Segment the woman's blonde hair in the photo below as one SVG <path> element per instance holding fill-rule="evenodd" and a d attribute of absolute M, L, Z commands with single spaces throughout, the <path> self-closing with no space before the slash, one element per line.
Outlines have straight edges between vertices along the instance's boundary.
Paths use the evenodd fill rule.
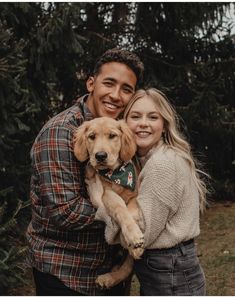
<path fill-rule="evenodd" d="M 206 204 L 206 195 L 208 192 L 205 182 L 199 177 L 202 175 L 209 177 L 209 175 L 199 169 L 200 164 L 193 156 L 191 150 L 191 146 L 185 139 L 184 135 L 180 132 L 179 123 L 179 118 L 175 110 L 168 100 L 166 96 L 160 91 L 154 88 L 152 88 L 145 90 L 141 89 L 136 92 L 128 104 L 125 110 L 124 115 L 125 121 L 134 103 L 138 100 L 144 97 L 150 98 L 156 105 L 160 114 L 164 121 L 164 125 L 163 140 L 165 144 L 173 149 L 179 153 L 189 164 L 191 170 L 192 176 L 195 182 L 199 192 L 200 200 L 200 208 L 202 212 Z"/>

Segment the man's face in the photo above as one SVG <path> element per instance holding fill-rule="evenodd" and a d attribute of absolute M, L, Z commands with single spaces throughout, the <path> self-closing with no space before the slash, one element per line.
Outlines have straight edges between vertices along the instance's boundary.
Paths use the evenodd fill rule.
<path fill-rule="evenodd" d="M 87 81 L 87 88 L 90 94 L 87 101 L 87 105 L 94 117 L 100 117 L 105 116 L 113 118 L 117 118 L 120 113 L 122 112 L 134 93 L 137 80 L 135 73 L 126 65 L 122 63 L 116 62 L 110 62 L 101 66 L 100 72 L 96 75 L 94 77 L 90 77 Z"/>

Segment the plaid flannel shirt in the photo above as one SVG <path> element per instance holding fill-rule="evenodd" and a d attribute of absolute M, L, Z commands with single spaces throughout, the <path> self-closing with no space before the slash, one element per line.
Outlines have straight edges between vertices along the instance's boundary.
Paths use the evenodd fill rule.
<path fill-rule="evenodd" d="M 96 276 L 111 270 L 115 246 L 108 246 L 104 237 L 104 223 L 94 220 L 96 211 L 88 198 L 84 182 L 85 163 L 80 163 L 75 157 L 73 151 L 73 134 L 76 128 L 81 125 L 83 121 L 90 120 L 92 116 L 85 104 L 86 95 L 78 99 L 76 104 L 49 120 L 41 130 L 34 143 L 31 152 L 32 166 L 31 189 L 30 193 L 32 204 L 32 218 L 27 231 L 27 238 L 29 245 L 28 264 L 43 272 L 55 275 L 67 286 L 81 293 L 89 295 L 104 295 L 104 291 L 97 288 L 95 281 Z"/>

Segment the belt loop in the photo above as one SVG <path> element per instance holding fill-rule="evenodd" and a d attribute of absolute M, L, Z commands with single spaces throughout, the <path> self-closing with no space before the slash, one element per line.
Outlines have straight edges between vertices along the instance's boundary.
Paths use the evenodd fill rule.
<path fill-rule="evenodd" d="M 185 247 L 182 242 L 179 244 L 179 246 L 180 250 L 183 256 L 186 255 L 186 251 Z"/>

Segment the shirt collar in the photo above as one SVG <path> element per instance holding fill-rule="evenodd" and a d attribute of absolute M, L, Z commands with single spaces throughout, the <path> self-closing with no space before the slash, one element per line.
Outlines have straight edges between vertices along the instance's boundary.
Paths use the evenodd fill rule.
<path fill-rule="evenodd" d="M 87 101 L 89 94 L 87 94 L 83 96 L 78 99 L 78 103 L 79 103 L 83 114 L 84 120 L 87 121 L 94 119 L 94 117 L 88 107 L 86 101 L 87 103 Z"/>

